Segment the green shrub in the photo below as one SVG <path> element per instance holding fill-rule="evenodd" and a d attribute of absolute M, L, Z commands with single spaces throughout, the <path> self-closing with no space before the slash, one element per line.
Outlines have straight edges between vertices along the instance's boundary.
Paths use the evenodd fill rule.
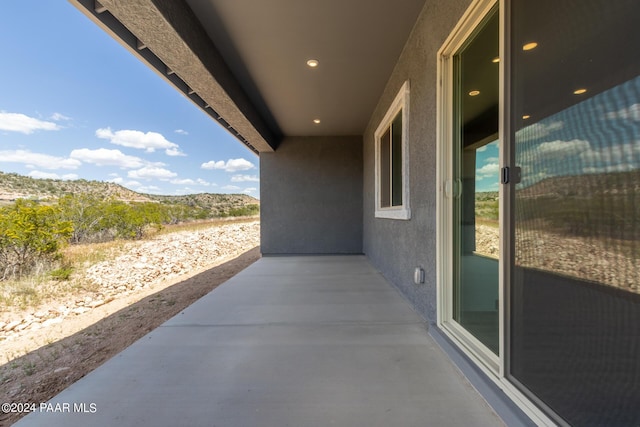
<path fill-rule="evenodd" d="M 49 274 L 53 280 L 60 281 L 67 281 L 70 279 L 71 275 L 73 272 L 73 267 L 69 266 L 64 266 L 62 267 L 57 269 L 50 272 Z"/>
<path fill-rule="evenodd" d="M 58 200 L 58 206 L 60 210 L 61 219 L 68 221 L 72 224 L 73 230 L 71 237 L 71 243 L 79 243 L 94 240 L 96 235 L 100 233 L 100 223 L 104 215 L 103 210 L 105 202 L 94 194 L 86 194 L 69 195 L 65 195 Z"/>
<path fill-rule="evenodd" d="M 260 210 L 259 205 L 255 204 L 252 204 L 244 206 L 230 209 L 226 212 L 220 215 L 226 217 L 253 216 L 258 214 Z"/>
<path fill-rule="evenodd" d="M 52 206 L 40 205 L 36 202 L 19 199 L 14 205 L 0 209 L 0 280 L 9 277 L 19 277 L 28 272 L 40 261 L 52 261 L 58 257 L 60 247 L 66 243 L 73 231 L 71 223 L 60 219 L 59 210 Z"/>

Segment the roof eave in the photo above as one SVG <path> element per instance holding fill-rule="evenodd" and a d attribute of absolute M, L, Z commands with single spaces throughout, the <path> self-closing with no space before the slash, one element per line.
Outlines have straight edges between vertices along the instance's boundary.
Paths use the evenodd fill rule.
<path fill-rule="evenodd" d="M 274 151 L 281 138 L 278 131 L 271 130 L 248 97 L 189 7 L 183 1 L 169 0 L 68 0 L 76 7 L 181 93 L 223 126 L 235 137 L 255 153 Z"/>

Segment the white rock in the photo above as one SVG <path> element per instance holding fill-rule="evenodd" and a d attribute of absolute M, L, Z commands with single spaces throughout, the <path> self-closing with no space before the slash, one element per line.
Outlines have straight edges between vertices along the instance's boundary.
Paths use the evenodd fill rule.
<path fill-rule="evenodd" d="M 32 324 L 30 323 L 22 323 L 20 324 L 14 328 L 14 331 L 21 331 L 27 328 Z"/>
<path fill-rule="evenodd" d="M 63 320 L 64 319 L 59 317 L 57 318 L 53 318 L 45 320 L 42 324 L 43 327 L 47 327 L 52 325 L 61 323 Z"/>
<path fill-rule="evenodd" d="M 18 320 L 10 322 L 2 329 L 5 331 L 11 331 L 21 324 L 21 321 L 16 321 Z"/>

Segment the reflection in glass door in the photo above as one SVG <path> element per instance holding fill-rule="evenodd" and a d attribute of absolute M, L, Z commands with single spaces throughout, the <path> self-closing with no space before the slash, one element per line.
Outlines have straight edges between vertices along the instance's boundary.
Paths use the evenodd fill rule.
<path fill-rule="evenodd" d="M 454 106 L 454 124 L 452 153 L 453 193 L 452 203 L 453 225 L 453 237 L 452 318 L 476 339 L 495 354 L 499 354 L 499 232 L 498 223 L 499 149 L 498 132 L 499 110 L 498 106 L 499 88 L 498 50 L 499 46 L 499 22 L 497 10 L 492 10 L 453 58 Z"/>
<path fill-rule="evenodd" d="M 640 4 L 637 0 L 589 0 L 564 0 L 561 8 L 555 0 L 512 0 L 511 7 L 512 127 L 511 143 L 515 165 L 522 170 L 521 182 L 512 185 L 513 274 L 510 279 L 510 329 L 507 372 L 509 380 L 546 410 L 555 413 L 561 423 L 579 426 L 640 426 L 640 56 L 640 33 L 637 29 Z"/>

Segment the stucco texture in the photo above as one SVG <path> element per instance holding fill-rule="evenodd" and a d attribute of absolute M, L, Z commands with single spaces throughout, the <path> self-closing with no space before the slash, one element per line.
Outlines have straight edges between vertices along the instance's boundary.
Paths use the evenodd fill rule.
<path fill-rule="evenodd" d="M 261 193 L 261 250 L 263 254 L 362 254 L 362 136 L 338 136 L 334 137 L 286 137 L 274 153 L 260 153 Z"/>
<path fill-rule="evenodd" d="M 363 159 L 364 163 L 363 186 L 363 250 L 373 264 L 412 304 L 419 313 L 429 321 L 436 322 L 436 198 L 437 194 L 436 173 L 436 137 L 437 53 L 440 48 L 470 3 L 470 0 L 452 0 L 445 2 L 428 0 L 408 40 L 371 118 L 363 138 Z M 402 85 L 408 79 L 410 87 L 409 126 L 408 136 L 409 152 L 409 173 L 411 220 L 400 220 L 375 218 L 375 149 L 374 132 Z M 417 266 L 425 269 L 425 283 L 416 285 L 413 280 L 413 273 Z"/>

